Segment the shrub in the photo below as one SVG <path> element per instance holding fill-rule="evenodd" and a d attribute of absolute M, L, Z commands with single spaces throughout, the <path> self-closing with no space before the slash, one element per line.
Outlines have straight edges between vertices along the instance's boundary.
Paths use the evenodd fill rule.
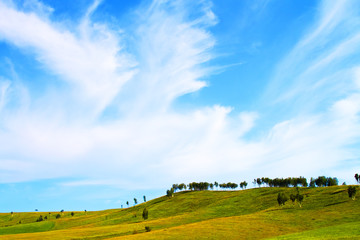
<path fill-rule="evenodd" d="M 56 215 L 56 219 L 60 218 L 61 216 L 62 215 L 58 214 Z"/>
<path fill-rule="evenodd" d="M 300 208 L 302 207 L 302 202 L 304 198 L 304 196 L 300 194 L 298 194 L 297 193 L 296 198 L 299 204 Z"/>
<path fill-rule="evenodd" d="M 145 230 L 146 232 L 150 232 L 151 230 L 152 229 L 148 226 L 145 226 Z"/>
<path fill-rule="evenodd" d="M 142 214 L 142 216 L 144 220 L 148 219 L 148 211 L 145 207 Z"/>
<path fill-rule="evenodd" d="M 38 219 L 37 218 L 36 222 L 40 222 L 43 221 L 43 218 L 41 214 Z"/>
<path fill-rule="evenodd" d="M 288 197 L 283 193 L 279 193 L 277 199 L 279 206 L 284 205 L 285 205 L 285 203 L 288 199 Z"/>
<path fill-rule="evenodd" d="M 348 189 L 348 193 L 349 197 L 353 199 L 354 201 L 355 199 L 356 191 L 356 187 L 354 186 L 349 186 Z"/>
<path fill-rule="evenodd" d="M 173 197 L 174 190 L 172 187 L 169 191 L 168 189 L 166 193 L 168 197 Z"/>
<path fill-rule="evenodd" d="M 291 194 L 290 197 L 291 201 L 294 203 L 296 199 L 296 196 L 293 194 Z"/>

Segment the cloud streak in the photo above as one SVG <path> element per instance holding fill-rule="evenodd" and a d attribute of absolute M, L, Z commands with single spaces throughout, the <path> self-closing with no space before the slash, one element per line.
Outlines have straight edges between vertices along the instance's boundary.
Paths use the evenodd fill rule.
<path fill-rule="evenodd" d="M 67 28 L 66 24 L 53 21 L 40 11 L 25 12 L 13 6 L 0 1 L 0 39 L 32 56 L 45 71 L 61 81 L 60 85 L 54 80 L 49 80 L 49 88 L 40 94 L 31 93 L 17 108 L 10 104 L 21 94 L 19 89 L 30 92 L 25 84 L 17 83 L 12 79 L 0 81 L 0 105 L 1 113 L 0 144 L 0 182 L 26 181 L 51 178 L 76 178 L 75 182 L 65 182 L 62 186 L 109 185 L 115 183 L 123 187 L 146 186 L 163 187 L 164 182 L 214 180 L 225 181 L 240 177 L 249 178 L 266 175 L 271 177 L 320 174 L 324 171 L 336 173 L 335 168 L 342 164 L 343 160 L 356 158 L 357 154 L 350 146 L 359 142 L 359 74 L 356 58 L 349 49 L 359 46 L 359 28 L 350 34 L 337 30 L 341 27 L 354 27 L 351 20 L 358 16 L 346 14 L 357 2 L 340 2 L 333 10 L 326 1 L 319 6 L 318 20 L 279 63 L 264 99 L 263 105 L 274 100 L 270 110 L 292 106 L 296 110 L 282 118 L 275 118 L 277 122 L 257 137 L 247 139 L 247 135 L 259 125 L 257 121 L 265 117 L 262 112 L 249 111 L 231 115 L 232 107 L 219 105 L 181 110 L 175 109 L 172 104 L 179 96 L 198 91 L 207 86 L 206 79 L 212 72 L 208 62 L 214 58 L 213 49 L 216 45 L 215 37 L 208 29 L 218 21 L 208 0 L 195 3 L 188 1 L 154 1 L 145 7 L 141 7 L 131 15 L 135 20 L 121 31 L 110 27 L 105 23 L 94 22 L 91 17 L 101 2 L 96 0 L 89 8 L 81 22 L 74 28 Z M 355 60 L 328 73 L 327 66 L 348 60 Z M 315 113 L 304 106 L 318 106 L 325 101 L 327 105 Z M 338 76 L 347 76 L 344 80 Z M 340 89 L 341 95 L 335 92 Z"/>

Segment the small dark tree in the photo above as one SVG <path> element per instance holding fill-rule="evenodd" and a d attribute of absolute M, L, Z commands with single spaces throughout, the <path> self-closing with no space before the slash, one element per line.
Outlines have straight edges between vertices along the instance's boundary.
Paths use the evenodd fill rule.
<path fill-rule="evenodd" d="M 151 230 L 152 229 L 148 226 L 145 226 L 145 230 L 146 232 L 150 232 Z"/>
<path fill-rule="evenodd" d="M 316 180 L 315 178 L 315 183 L 318 187 L 322 187 L 326 186 L 327 182 L 328 179 L 324 176 L 319 176 Z"/>
<path fill-rule="evenodd" d="M 298 194 L 297 193 L 296 198 L 299 204 L 300 208 L 302 207 L 302 203 L 304 198 L 304 196 L 300 194 Z"/>
<path fill-rule="evenodd" d="M 36 222 L 40 222 L 43 221 L 43 218 L 41 214 L 38 219 L 37 218 Z"/>
<path fill-rule="evenodd" d="M 290 200 L 294 203 L 296 199 L 296 195 L 292 194 L 290 194 Z"/>
<path fill-rule="evenodd" d="M 285 205 L 285 203 L 288 199 L 288 197 L 283 193 L 278 193 L 277 201 L 278 201 L 279 206 L 284 205 Z"/>
<path fill-rule="evenodd" d="M 312 176 L 309 184 L 309 187 L 315 187 L 315 179 L 313 179 Z"/>
<path fill-rule="evenodd" d="M 214 185 L 218 190 L 218 186 L 219 186 L 218 182 L 217 183 L 215 180 Z"/>
<path fill-rule="evenodd" d="M 355 176 L 354 176 L 357 183 L 360 183 L 360 177 L 358 173 L 356 173 Z"/>
<path fill-rule="evenodd" d="M 137 203 L 137 199 L 135 197 L 134 199 L 134 205 L 138 204 Z"/>
<path fill-rule="evenodd" d="M 146 196 L 145 195 L 143 196 L 144 202 L 146 202 Z"/>
<path fill-rule="evenodd" d="M 171 198 L 172 197 L 173 197 L 174 190 L 172 187 L 169 191 L 168 189 L 166 193 L 167 195 L 167 196 Z"/>
<path fill-rule="evenodd" d="M 184 189 L 185 191 L 187 188 L 186 184 L 182 183 L 180 185 L 179 183 L 179 187 L 178 185 L 180 191 Z"/>
<path fill-rule="evenodd" d="M 74 216 L 74 212 L 71 212 L 71 216 Z"/>
<path fill-rule="evenodd" d="M 129 202 L 127 201 L 126 203 L 129 208 Z"/>
<path fill-rule="evenodd" d="M 47 220 L 49 218 L 46 216 L 45 215 L 44 220 Z"/>
<path fill-rule="evenodd" d="M 61 216 L 59 213 L 56 215 L 56 219 L 59 219 Z"/>
<path fill-rule="evenodd" d="M 148 211 L 145 207 L 142 214 L 142 216 L 144 220 L 148 219 Z"/>
<path fill-rule="evenodd" d="M 356 187 L 354 186 L 349 186 L 347 192 L 348 190 L 348 196 L 354 200 L 355 200 L 356 191 Z"/>
<path fill-rule="evenodd" d="M 337 186 L 338 184 L 338 180 L 335 176 L 334 178 L 328 177 L 326 180 L 326 186 Z"/>
<path fill-rule="evenodd" d="M 245 188 L 245 190 L 248 184 L 246 181 L 244 181 L 240 183 L 240 186 L 242 189 Z"/>
<path fill-rule="evenodd" d="M 179 185 L 177 184 L 173 184 L 172 188 L 174 189 L 174 193 L 175 192 L 179 189 Z"/>
<path fill-rule="evenodd" d="M 262 183 L 262 179 L 261 178 L 257 178 L 256 181 L 256 182 L 258 186 L 259 187 L 260 187 Z"/>

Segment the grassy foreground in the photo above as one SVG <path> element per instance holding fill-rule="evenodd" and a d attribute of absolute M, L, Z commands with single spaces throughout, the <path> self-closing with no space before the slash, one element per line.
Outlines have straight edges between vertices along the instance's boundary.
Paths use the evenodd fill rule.
<path fill-rule="evenodd" d="M 305 197 L 301 208 L 289 200 L 284 206 L 279 207 L 276 200 L 278 192 L 284 192 L 289 195 L 297 191 L 293 188 L 261 188 L 237 191 L 197 191 L 176 193 L 174 198 L 162 197 L 125 209 L 116 209 L 93 212 L 75 212 L 74 217 L 68 212 L 64 212 L 60 218 L 56 219 L 56 213 L 41 212 L 27 213 L 6 213 L 0 214 L 0 239 L 120 239 L 270 239 L 360 239 L 360 204 L 358 199 L 354 200 L 350 199 L 347 194 L 347 185 L 322 188 L 300 188 L 300 191 Z M 149 217 L 146 221 L 142 219 L 142 212 L 145 207 L 149 210 Z M 47 220 L 40 222 L 35 222 L 40 215 L 47 216 Z M 150 226 L 151 232 L 145 232 L 145 226 Z"/>

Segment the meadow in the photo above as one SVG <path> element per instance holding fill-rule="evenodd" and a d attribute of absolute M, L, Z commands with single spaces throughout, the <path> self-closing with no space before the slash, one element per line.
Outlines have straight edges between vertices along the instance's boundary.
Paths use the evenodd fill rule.
<path fill-rule="evenodd" d="M 176 193 L 172 198 L 165 196 L 128 208 L 89 212 L 82 211 L 76 212 L 72 216 L 71 212 L 48 212 L 0 213 L 0 239 L 73 239 L 114 239 L 219 239 L 223 238 L 230 239 L 360 239 L 360 204 L 358 199 L 352 200 L 347 193 L 348 186 L 330 186 L 332 187 L 299 188 L 300 193 L 305 196 L 302 205 L 289 200 L 282 206 L 278 206 L 277 197 L 279 192 L 289 195 L 297 193 L 295 188 L 272 188 L 266 187 L 233 191 L 184 191 Z M 148 209 L 148 219 L 144 220 L 142 216 L 144 208 Z M 41 214 L 46 220 L 35 222 Z M 150 231 L 145 231 L 147 226 Z M 56 218 L 57 213 L 61 216 Z"/>

